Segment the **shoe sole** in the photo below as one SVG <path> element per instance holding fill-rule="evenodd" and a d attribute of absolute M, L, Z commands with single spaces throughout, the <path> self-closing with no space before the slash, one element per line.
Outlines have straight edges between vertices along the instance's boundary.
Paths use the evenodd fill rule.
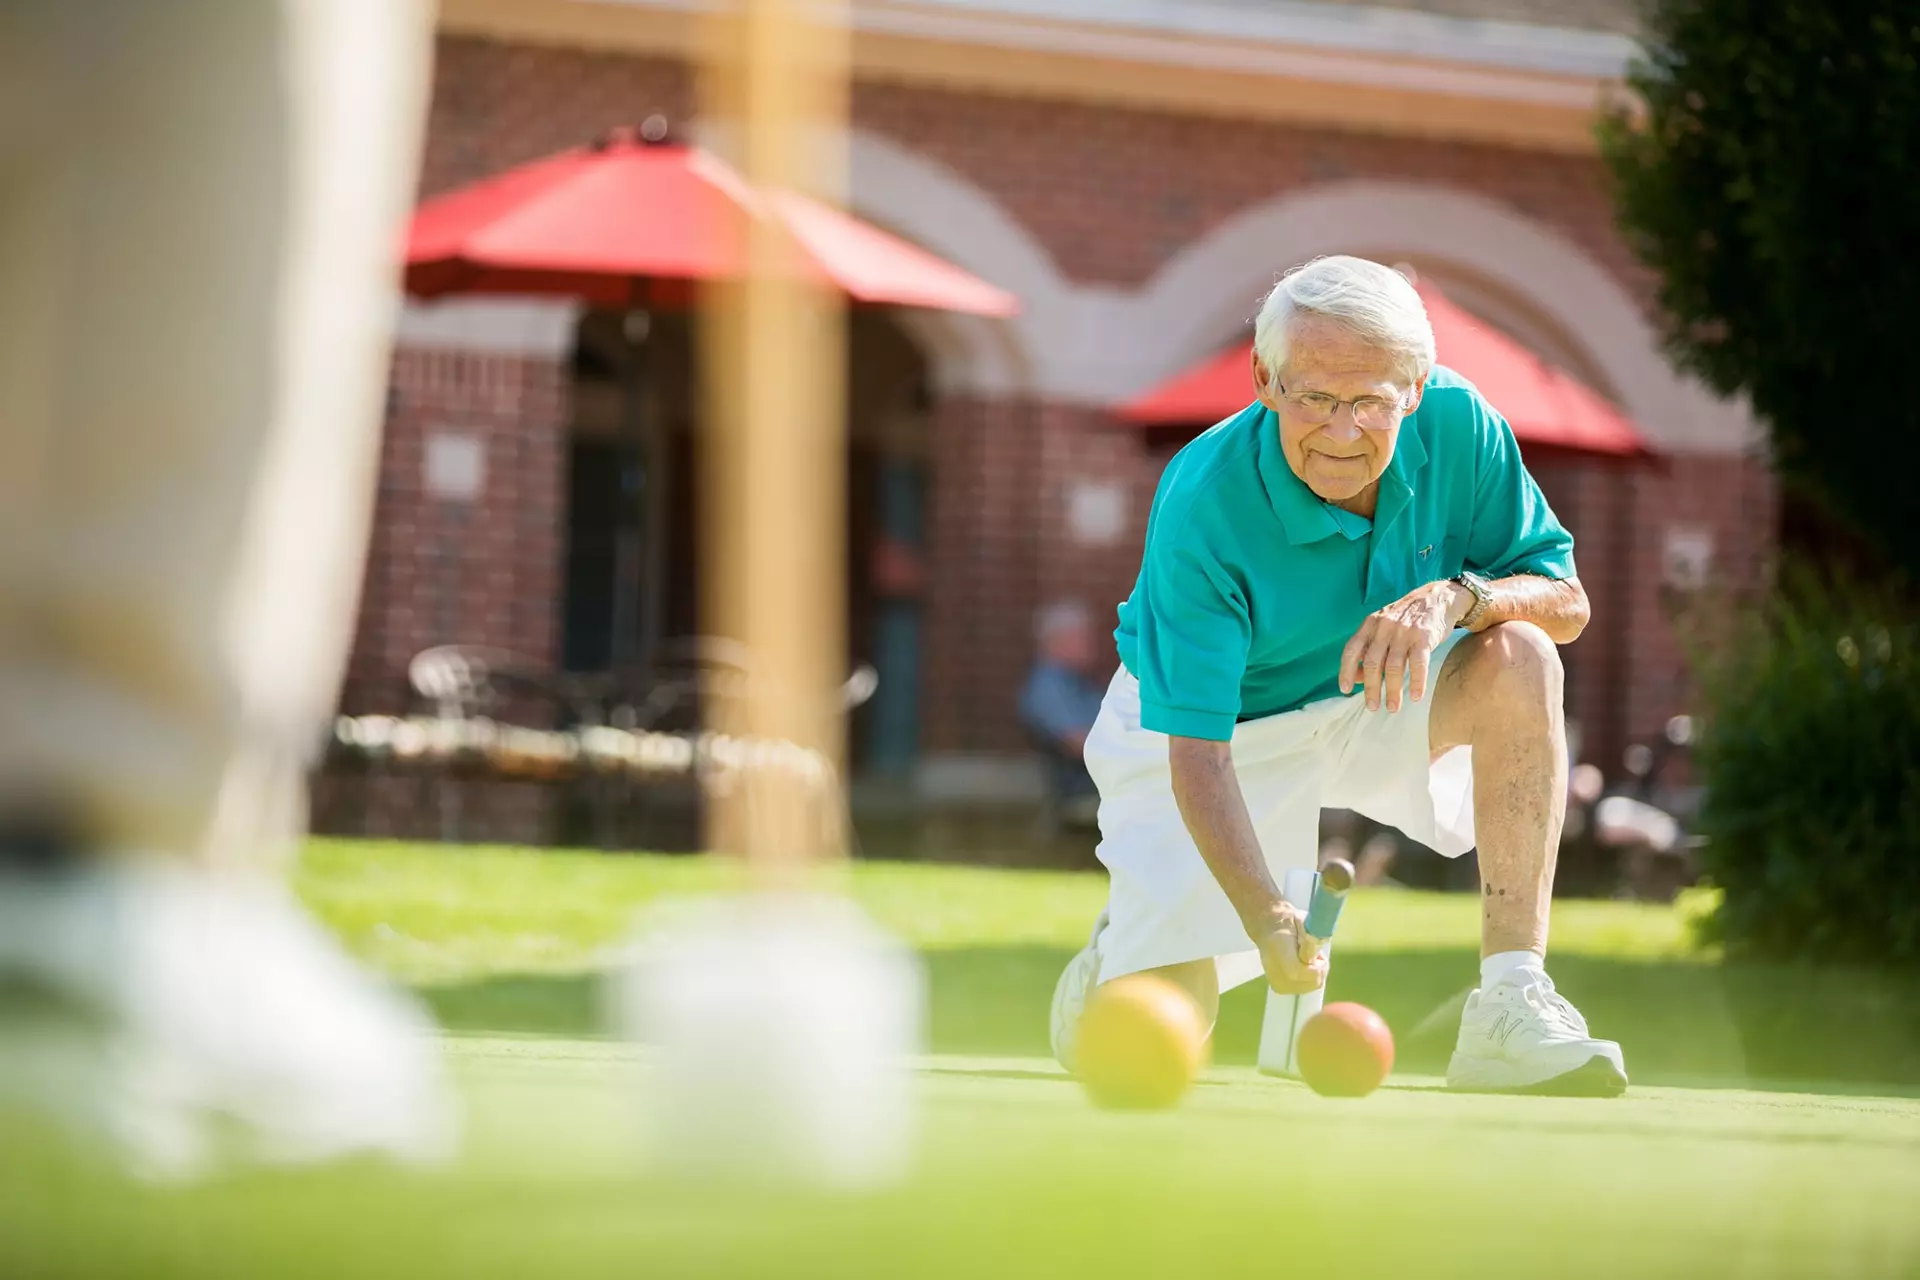
<path fill-rule="evenodd" d="M 1055 1059 L 1069 1073 L 1073 1072 L 1073 1050 L 1078 1018 L 1098 981 L 1098 965 L 1097 952 L 1099 940 L 1108 923 L 1108 912 L 1103 908 L 1091 931 L 1086 946 L 1070 960 L 1057 982 L 1050 1005 L 1050 1048 Z M 1077 993 L 1068 994 L 1069 981 L 1082 966 L 1083 960 L 1087 961 L 1088 973 L 1079 980 Z M 1066 1015 L 1065 1006 L 1077 998 L 1078 1008 L 1070 1020 Z"/>
<path fill-rule="evenodd" d="M 1070 1073 L 1074 1070 L 1074 1052 L 1078 1020 L 1097 982 L 1097 960 L 1088 948 L 1075 955 L 1057 981 L 1051 1002 L 1050 1019 L 1050 1048 L 1056 1061 Z"/>
<path fill-rule="evenodd" d="M 1621 1096 L 1627 1090 L 1628 1080 L 1624 1072 L 1613 1059 L 1604 1054 L 1596 1054 L 1578 1067 L 1540 1081 L 1511 1084 L 1472 1082 L 1455 1083 L 1454 1077 L 1458 1062 L 1450 1067 L 1448 1089 L 1455 1092 L 1540 1096 L 1609 1098 Z"/>

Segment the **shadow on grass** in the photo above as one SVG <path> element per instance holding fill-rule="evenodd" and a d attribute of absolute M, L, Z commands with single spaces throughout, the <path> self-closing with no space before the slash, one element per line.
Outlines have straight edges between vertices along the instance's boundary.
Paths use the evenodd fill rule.
<path fill-rule="evenodd" d="M 599 978 L 594 973 L 550 976 L 505 976 L 463 983 L 425 987 L 418 990 L 443 1028 L 454 1031 L 535 1034 L 570 1037 L 592 1037 L 606 1031 Z"/>
<path fill-rule="evenodd" d="M 1033 1081 L 1066 1084 L 1074 1084 L 1074 1078 L 1059 1070 L 1034 1070 L 1003 1068 L 933 1066 L 927 1069 L 930 1074 L 976 1078 Z"/>
<path fill-rule="evenodd" d="M 1553 957 L 1556 984 L 1579 1006 L 1598 1034 L 1620 1040 L 1635 1080 L 1728 1086 L 1757 1082 L 1806 1081 L 1768 1087 L 1827 1092 L 1865 1091 L 1861 1086 L 1920 1086 L 1920 975 L 1670 962 L 1633 962 L 1570 954 Z M 936 951 L 925 955 L 930 987 L 930 1042 L 936 1053 L 1046 1056 L 1050 996 L 1055 979 L 1072 954 L 1068 949 L 1033 946 Z M 1363 1003 L 1379 1011 L 1396 1033 L 1399 1068 L 1416 1072 L 1444 1072 L 1457 1024 L 1459 1003 L 1477 976 L 1477 952 L 1462 948 L 1349 954 L 1336 959 L 1328 997 Z M 586 975 L 512 976 L 422 990 L 442 1025 L 453 1030 L 592 1036 L 604 1031 L 598 979 Z M 1224 997 L 1213 1058 L 1226 1066 L 1254 1062 L 1263 1008 L 1263 988 L 1249 984 Z"/>

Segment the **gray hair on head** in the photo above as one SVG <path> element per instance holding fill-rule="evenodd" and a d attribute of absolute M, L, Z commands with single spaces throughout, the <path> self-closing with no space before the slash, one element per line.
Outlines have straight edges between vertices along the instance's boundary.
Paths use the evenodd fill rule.
<path fill-rule="evenodd" d="M 1040 610 L 1036 619 L 1036 638 L 1043 642 L 1064 631 L 1092 626 L 1092 613 L 1081 601 L 1067 599 L 1052 602 Z"/>
<path fill-rule="evenodd" d="M 1383 264 L 1352 256 L 1336 255 L 1316 258 L 1285 273 L 1265 298 L 1256 321 L 1254 349 L 1272 377 L 1278 377 L 1286 366 L 1292 321 L 1300 315 L 1320 316 L 1343 326 L 1389 354 L 1399 375 L 1410 385 L 1426 377 L 1436 360 L 1432 327 L 1419 295 L 1406 275 Z"/>

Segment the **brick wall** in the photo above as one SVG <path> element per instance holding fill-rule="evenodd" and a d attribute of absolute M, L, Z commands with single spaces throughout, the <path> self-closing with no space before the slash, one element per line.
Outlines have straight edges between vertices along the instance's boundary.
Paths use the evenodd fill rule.
<path fill-rule="evenodd" d="M 1615 565 L 1630 564 L 1634 575 L 1633 629 L 1636 641 L 1624 689 L 1631 735 L 1643 741 L 1658 734 L 1668 716 L 1687 709 L 1694 690 L 1674 622 L 1683 621 L 1687 610 L 1716 608 L 1716 593 L 1748 594 L 1763 581 L 1772 564 L 1778 497 L 1770 470 L 1754 459 L 1676 455 L 1644 483 L 1636 496 L 1637 534 L 1626 553 L 1615 553 Z M 1698 527 L 1712 534 L 1713 556 L 1709 595 L 1693 602 L 1663 587 L 1663 538 L 1674 527 Z"/>
<path fill-rule="evenodd" d="M 1644 290 L 1646 280 L 1615 233 L 1601 165 L 1591 158 L 1193 115 L 1173 115 L 1079 103 L 950 92 L 923 86 L 861 82 L 853 88 L 852 121 L 957 171 L 990 193 L 1045 246 L 1065 276 L 1076 281 L 1138 286 L 1175 255 L 1236 214 L 1286 191 L 1334 180 L 1371 178 L 1451 184 L 1500 201 L 1565 235 L 1634 289 Z M 688 67 L 670 60 L 458 38 L 440 39 L 421 183 L 423 195 L 439 192 L 660 112 L 679 124 L 694 118 L 695 80 Z"/>
<path fill-rule="evenodd" d="M 1004 750 L 1021 745 L 1011 704 L 1029 654 L 1039 548 L 1033 529 L 1040 440 L 1033 405 L 950 396 L 935 406 L 930 431 L 932 450 L 927 539 L 930 572 L 926 597 L 922 745 L 933 750 Z"/>
<path fill-rule="evenodd" d="M 935 450 L 929 549 L 935 572 L 928 595 L 927 690 L 924 746 L 932 750 L 1008 750 L 1024 745 L 1015 710 L 1016 691 L 1034 652 L 1033 625 L 1038 609 L 1053 600 L 1074 599 L 1091 609 L 1101 632 L 1112 630 L 1115 608 L 1130 592 L 1137 572 L 1151 499 L 1165 456 L 1150 454 L 1138 432 L 1116 427 L 1104 411 L 1084 405 L 955 397 L 938 406 L 932 434 Z M 1084 483 L 1119 490 L 1122 525 L 1091 540 L 1074 529 L 1069 512 L 1073 488 Z"/>
<path fill-rule="evenodd" d="M 1584 636 L 1565 652 L 1569 675 L 1568 716 L 1582 724 L 1588 758 L 1613 774 L 1628 743 L 1656 738 L 1669 717 L 1690 709 L 1693 687 L 1676 627 L 1691 609 L 1713 607 L 1725 596 L 1747 594 L 1762 582 L 1771 564 L 1777 500 L 1770 470 L 1753 458 L 1681 454 L 1663 458 L 1656 466 L 1628 468 L 1596 463 L 1541 463 L 1534 468 L 1551 503 L 1575 536 L 1578 568 L 1593 605 L 1593 620 Z M 1666 586 L 1665 544 L 1670 529 L 1704 530 L 1712 539 L 1713 553 L 1707 592 L 1693 601 Z"/>
<path fill-rule="evenodd" d="M 680 124 L 692 117 L 694 78 L 684 65 L 660 59 L 512 44 L 469 38 L 443 38 L 438 41 L 420 186 L 423 195 L 435 194 L 534 158 L 585 143 L 615 126 L 636 124 L 657 112 Z"/>
<path fill-rule="evenodd" d="M 1582 638 L 1562 652 L 1567 671 L 1567 717 L 1579 726 L 1587 759 L 1617 761 L 1627 735 L 1626 700 L 1613 694 L 1622 675 L 1618 664 L 1631 660 L 1632 646 L 1623 617 L 1632 578 L 1622 571 L 1615 547 L 1632 542 L 1631 532 L 1620 523 L 1630 515 L 1628 496 L 1645 477 L 1612 464 L 1536 462 L 1530 466 L 1554 510 L 1575 538 L 1577 566 L 1592 603 L 1593 619 Z"/>
<path fill-rule="evenodd" d="M 1354 177 L 1449 184 L 1494 199 L 1566 236 L 1643 298 L 1646 282 L 1615 235 L 1600 168 L 1593 159 L 1030 99 L 980 96 L 898 84 L 860 83 L 853 94 L 854 123 L 950 167 L 1000 201 L 1074 281 L 1132 288 L 1233 215 L 1294 188 Z M 1031 619 L 1040 602 L 1064 596 L 1082 599 L 1105 620 L 1131 586 L 1154 484 L 1165 459 L 1086 405 L 951 396 L 934 407 L 923 741 L 926 750 L 1011 750 L 1022 745 L 1012 703 L 1031 650 Z M 378 520 L 347 700 L 356 709 L 397 705 L 405 661 L 426 644 L 452 640 L 503 645 L 540 657 L 556 653 L 566 370 L 554 362 L 408 351 L 397 361 Z M 1574 526 L 1597 623 L 1571 654 L 1573 714 L 1587 725 L 1601 763 L 1612 765 L 1623 741 L 1654 733 L 1685 696 L 1678 646 L 1662 614 L 1660 547 L 1669 523 L 1700 523 L 1713 530 L 1720 573 L 1742 583 L 1758 572 L 1771 545 L 1773 496 L 1763 468 L 1740 459 L 1677 457 L 1661 470 L 1630 474 L 1585 465 L 1541 468 L 1551 496 Z M 434 194 L 660 111 L 684 123 L 694 110 L 693 76 L 669 60 L 452 38 L 441 40 L 420 190 Z M 489 455 L 489 491 L 472 510 L 429 501 L 419 487 L 425 433 L 441 426 L 481 434 Z M 1071 527 L 1069 497 L 1083 482 L 1120 487 L 1124 529 L 1090 544 Z"/>
<path fill-rule="evenodd" d="M 1163 114 L 1060 101 L 967 95 L 899 85 L 861 84 L 852 98 L 856 125 L 881 133 L 956 170 L 991 193 L 1044 244 L 1064 274 L 1077 281 L 1139 285 L 1171 258 L 1235 215 L 1287 191 L 1342 179 L 1387 179 L 1455 185 L 1502 202 L 1573 240 L 1633 288 L 1644 282 L 1615 232 L 1601 165 L 1595 159 L 1488 146 L 1403 139 L 1253 121 Z"/>
<path fill-rule="evenodd" d="M 1037 531 L 1042 551 L 1038 580 L 1041 601 L 1073 597 L 1093 608 L 1103 631 L 1113 627 L 1115 609 L 1130 593 L 1137 575 L 1153 493 L 1169 453 L 1150 452 L 1139 432 L 1115 424 L 1104 412 L 1073 405 L 1049 405 L 1043 410 L 1042 455 Z M 1104 530 L 1075 532 L 1071 507 L 1075 487 L 1083 485 L 1118 491 L 1125 521 L 1111 536 Z"/>
<path fill-rule="evenodd" d="M 344 703 L 352 711 L 395 711 L 407 707 L 406 665 L 419 650 L 444 642 L 497 646 L 549 663 L 557 657 L 558 586 L 563 534 L 565 367 L 552 360 L 404 349 L 395 358 L 374 528 Z M 471 437 L 485 450 L 484 488 L 474 502 L 437 500 L 426 492 L 424 472 L 428 438 L 439 432 Z"/>

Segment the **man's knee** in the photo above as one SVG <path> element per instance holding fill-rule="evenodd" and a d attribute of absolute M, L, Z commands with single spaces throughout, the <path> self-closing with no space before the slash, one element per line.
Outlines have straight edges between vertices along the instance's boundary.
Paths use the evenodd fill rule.
<path fill-rule="evenodd" d="M 1217 964 L 1212 958 L 1160 967 L 1146 971 L 1153 976 L 1166 980 L 1186 992 L 1198 1005 L 1206 1022 L 1210 1026 L 1217 1018 L 1220 998 Z"/>
<path fill-rule="evenodd" d="M 1541 628 L 1526 622 L 1499 623 L 1463 641 L 1458 682 L 1446 703 L 1435 707 L 1445 724 L 1435 724 L 1436 748 L 1473 742 L 1488 725 L 1496 723 L 1503 730 L 1534 722 L 1547 732 L 1563 713 L 1564 673 L 1557 647 Z"/>
<path fill-rule="evenodd" d="M 1557 646 L 1541 628 L 1529 622 L 1517 621 L 1496 624 L 1475 638 L 1481 644 L 1483 661 L 1475 664 L 1480 693 L 1522 703 L 1557 706 L 1564 683 L 1564 670 Z"/>

